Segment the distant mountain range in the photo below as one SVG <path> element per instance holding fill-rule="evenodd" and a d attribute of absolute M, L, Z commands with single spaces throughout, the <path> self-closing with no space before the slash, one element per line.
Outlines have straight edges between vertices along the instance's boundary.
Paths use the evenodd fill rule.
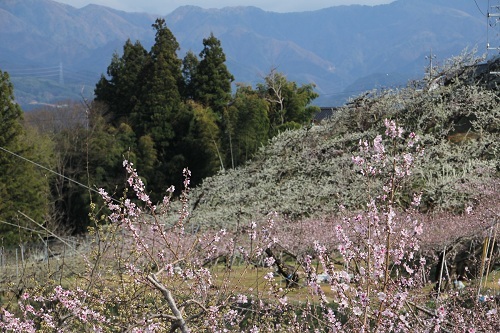
<path fill-rule="evenodd" d="M 202 48 L 202 40 L 212 32 L 222 43 L 229 69 L 239 83 L 257 84 L 273 67 L 287 75 L 288 79 L 302 83 L 315 83 L 320 97 L 314 103 L 323 106 L 341 104 L 347 96 L 369 89 L 405 84 L 410 78 L 422 78 L 431 48 L 436 63 L 476 45 L 481 53 L 486 45 L 486 19 L 472 0 L 398 0 L 386 5 L 372 6 L 337 6 L 315 11 L 288 13 L 267 12 L 254 7 L 228 7 L 221 9 L 204 9 L 193 6 L 184 6 L 165 16 L 167 24 L 181 45 L 180 58 L 189 50 L 199 53 Z M 80 9 L 49 0 L 1 0 L 0 5 L 0 69 L 9 72 L 14 83 L 18 102 L 26 108 L 42 103 L 54 103 L 59 100 L 91 97 L 94 86 L 101 73 L 105 73 L 114 52 L 121 52 L 125 39 L 138 40 L 148 49 L 153 44 L 154 32 L 151 25 L 159 15 L 140 13 L 129 13 L 95 5 L 89 5 Z"/>

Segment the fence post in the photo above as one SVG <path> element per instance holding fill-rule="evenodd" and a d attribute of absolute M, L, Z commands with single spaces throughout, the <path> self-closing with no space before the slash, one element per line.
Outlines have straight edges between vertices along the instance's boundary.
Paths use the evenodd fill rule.
<path fill-rule="evenodd" d="M 442 278 L 444 266 L 446 255 L 446 245 L 445 248 L 443 250 L 441 266 L 440 271 L 438 285 L 437 298 L 436 298 L 438 301 L 440 293 L 441 289 Z"/>
<path fill-rule="evenodd" d="M 25 267 L 24 254 L 24 244 L 20 244 L 21 256 L 21 261 L 23 269 Z"/>
<path fill-rule="evenodd" d="M 18 250 L 16 246 L 16 276 L 18 280 L 19 278 L 19 269 L 18 254 Z"/>

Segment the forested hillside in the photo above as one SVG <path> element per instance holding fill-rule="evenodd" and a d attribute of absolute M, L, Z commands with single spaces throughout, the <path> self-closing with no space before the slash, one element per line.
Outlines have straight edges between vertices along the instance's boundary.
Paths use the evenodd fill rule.
<path fill-rule="evenodd" d="M 240 84 L 233 95 L 231 85 L 235 77 L 226 68 L 226 57 L 220 41 L 211 33 L 200 41 L 200 53 L 188 52 L 183 59 L 178 56 L 179 44 L 163 19 L 157 19 L 153 26 L 156 40 L 150 50 L 146 50 L 139 41 L 133 42 L 129 40 L 123 45 L 123 52 L 117 52 L 111 57 L 106 76 L 102 75 L 95 88 L 95 100 L 84 100 L 55 108 L 42 109 L 25 114 L 25 120 L 18 105 L 12 102 L 14 92 L 7 73 L 4 74 L 5 100 L 6 125 L 13 133 L 2 147 L 7 150 L 1 154 L 14 162 L 23 156 L 33 163 L 24 161 L 26 176 L 37 180 L 19 186 L 17 181 L 10 182 L 7 172 L 2 182 L 4 187 L 27 194 L 18 200 L 34 203 L 30 210 L 8 204 L 0 210 L 0 218 L 9 221 L 3 228 L 18 234 L 18 223 L 23 231 L 40 229 L 30 219 L 64 233 L 75 234 L 84 233 L 92 223 L 89 214 L 98 187 L 104 188 L 118 198 L 123 195 L 125 173 L 122 165 L 124 158 L 135 164 L 148 188 L 148 195 L 155 201 L 161 201 L 167 189 L 172 185 L 176 187 L 175 195 L 181 193 L 183 168 L 189 168 L 192 173 L 191 185 L 196 186 L 206 177 L 214 175 L 220 170 L 232 169 L 244 163 L 271 138 L 285 130 L 299 128 L 310 123 L 318 108 L 309 104 L 317 97 L 312 84 L 300 85 L 288 80 L 283 73 L 273 69 L 256 87 Z M 20 240 L 5 233 L 5 242 L 15 244 Z M 17 141 L 29 146 L 25 148 L 14 148 Z M 24 131 L 34 137 L 22 140 Z M 27 195 L 31 192 L 36 193 L 37 201 Z M 13 173 L 20 177 L 14 169 L 7 169 Z M 36 188 L 38 180 L 43 189 Z"/>

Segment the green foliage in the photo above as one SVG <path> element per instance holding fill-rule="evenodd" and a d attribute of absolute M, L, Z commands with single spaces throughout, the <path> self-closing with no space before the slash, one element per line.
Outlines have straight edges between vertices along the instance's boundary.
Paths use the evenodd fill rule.
<path fill-rule="evenodd" d="M 224 167 L 221 153 L 221 136 L 220 129 L 217 124 L 217 117 L 212 110 L 192 102 L 187 104 L 192 110 L 193 116 L 189 134 L 186 138 L 188 142 L 188 146 L 187 154 L 191 153 L 190 159 L 191 163 L 190 169 L 195 177 L 196 184 L 205 177 L 212 175 L 218 170 Z"/>
<path fill-rule="evenodd" d="M 147 134 L 151 135 L 158 147 L 159 159 L 161 160 L 175 133 L 170 120 L 179 109 L 181 101 L 179 89 L 179 84 L 182 79 L 181 66 L 181 62 L 177 57 L 176 53 L 179 47 L 178 43 L 170 30 L 166 27 L 164 19 L 157 19 L 156 23 L 152 25 L 156 30 L 155 43 L 152 48 L 143 69 L 140 79 L 140 95 L 139 100 L 134 109 L 133 113 L 132 123 L 135 127 L 136 133 L 140 136 Z"/>
<path fill-rule="evenodd" d="M 256 94 L 250 87 L 240 86 L 238 89 L 232 102 L 224 116 L 224 121 L 226 132 L 225 144 L 226 148 L 227 156 L 230 157 L 231 166 L 241 165 L 252 157 L 257 150 L 268 141 L 269 129 L 268 107 L 267 103 Z"/>
<path fill-rule="evenodd" d="M 195 80 L 199 63 L 199 61 L 197 57 L 192 51 L 188 51 L 182 62 L 182 72 L 184 80 L 183 97 L 187 100 L 195 98 Z"/>
<path fill-rule="evenodd" d="M 261 97 L 267 101 L 269 105 L 269 117 L 271 125 L 271 137 L 282 131 L 288 129 L 296 129 L 301 126 L 310 124 L 314 114 L 320 110 L 316 107 L 308 106 L 319 95 L 313 91 L 315 84 L 309 84 L 298 87 L 296 83 L 287 80 L 284 74 L 273 69 L 264 79 L 264 83 L 257 84 L 257 89 Z"/>
<path fill-rule="evenodd" d="M 122 184 L 124 180 L 124 176 L 122 163 L 127 151 L 136 148 L 130 145 L 135 143 L 135 134 L 131 132 L 127 126 L 122 126 L 118 129 L 107 124 L 97 109 L 90 109 L 89 130 L 85 132 L 86 136 L 85 145 L 88 145 L 88 173 L 90 177 L 87 181 L 91 186 L 95 186 L 102 187 L 114 190 L 118 184 Z M 81 157 L 85 160 L 85 155 Z"/>
<path fill-rule="evenodd" d="M 225 108 L 231 97 L 231 82 L 235 80 L 228 70 L 225 64 L 226 58 L 219 40 L 212 34 L 203 40 L 203 49 L 200 53 L 201 60 L 192 76 L 194 91 L 194 100 L 205 106 L 211 107 L 214 112 L 221 118 Z"/>
<path fill-rule="evenodd" d="M 213 175 L 217 170 L 240 165 L 252 157 L 259 147 L 267 142 L 271 134 L 288 129 L 297 129 L 309 123 L 316 109 L 308 104 L 318 95 L 313 92 L 313 85 L 298 86 L 286 80 L 282 74 L 276 75 L 284 84 L 283 94 L 285 110 L 282 121 L 277 120 L 275 106 L 261 90 L 253 91 L 251 87 L 240 87 L 235 95 L 231 98 L 231 83 L 234 79 L 225 66 L 226 58 L 219 40 L 212 34 L 203 40 L 203 48 L 198 57 L 190 50 L 182 61 L 177 57 L 178 43 L 163 19 L 157 19 L 153 26 L 156 32 L 155 42 L 148 54 L 139 42 L 126 41 L 122 56 L 114 55 L 108 70 L 109 79 L 103 76 L 96 86 L 96 102 L 102 102 L 107 109 L 102 113 L 103 119 L 112 127 L 99 129 L 104 143 L 115 139 L 122 143 L 114 143 L 117 151 L 111 151 L 107 163 L 97 169 L 96 179 L 108 184 L 107 178 L 114 180 L 116 169 L 110 165 L 118 165 L 115 159 L 128 147 L 128 158 L 135 162 L 148 187 L 154 200 L 161 200 L 164 189 L 172 184 L 180 185 L 179 176 L 186 166 L 193 171 L 193 184 L 197 184 L 205 177 Z"/>
<path fill-rule="evenodd" d="M 129 40 L 123 45 L 123 54 L 121 58 L 115 53 L 109 66 L 108 65 L 107 73 L 110 79 L 103 76 L 96 85 L 95 91 L 96 101 L 102 102 L 108 107 L 107 114 L 110 122 L 115 126 L 119 126 L 120 122 L 125 121 L 130 121 L 130 117 L 133 109 L 138 99 L 138 82 L 147 58 L 147 52 L 138 41 L 134 44 Z"/>
<path fill-rule="evenodd" d="M 36 155 L 33 159 L 42 165 L 55 171 L 62 176 L 50 176 L 50 192 L 45 196 L 50 202 L 51 217 L 47 221 L 51 229 L 62 233 L 75 232 L 86 232 L 90 222 L 88 218 L 89 210 L 89 205 L 92 199 L 90 190 L 75 183 L 71 179 L 91 188 L 102 187 L 113 193 L 122 193 L 124 178 L 124 173 L 122 165 L 124 157 L 135 161 L 139 155 L 144 163 L 150 163 L 147 155 L 151 153 L 146 148 L 139 152 L 135 135 L 130 126 L 123 123 L 118 127 L 109 124 L 104 116 L 107 109 L 102 107 L 101 103 L 95 103 L 86 104 L 77 103 L 53 110 L 43 111 L 35 111 L 26 114 L 26 121 L 28 133 L 37 132 L 29 142 L 33 142 Z M 144 149 L 148 144 L 143 144 Z"/>
<path fill-rule="evenodd" d="M 0 145 L 3 147 L 13 143 L 16 138 L 22 133 L 22 126 L 20 122 L 22 119 L 22 112 L 19 106 L 14 101 L 14 91 L 8 73 L 0 71 L 0 109 L 2 120 L 0 123 Z"/>
<path fill-rule="evenodd" d="M 34 165 L 20 158 L 19 156 L 29 159 L 35 159 L 41 155 L 35 149 L 41 147 L 44 141 L 32 137 L 37 134 L 33 132 L 26 133 L 22 125 L 23 116 L 21 109 L 14 101 L 13 88 L 8 74 L 0 71 L 0 147 L 4 149 L 0 153 L 0 231 L 4 244 L 17 244 L 27 236 L 27 229 L 37 229 L 37 226 L 32 224 L 30 218 L 42 224 L 48 213 L 48 186 L 49 178 L 40 169 L 36 169 Z M 45 152 L 49 157 L 52 153 L 49 146 Z M 14 226 L 19 224 L 19 228 Z"/>
<path fill-rule="evenodd" d="M 157 159 L 157 155 L 156 151 L 154 147 L 154 142 L 150 135 L 146 135 L 139 138 L 136 157 L 138 167 L 146 174 L 149 174 L 154 171 L 155 162 Z M 134 158 L 129 160 L 134 161 Z"/>
<path fill-rule="evenodd" d="M 188 135 L 192 114 L 184 104 L 180 94 L 186 93 L 186 86 L 181 69 L 183 64 L 177 56 L 179 45 L 171 31 L 167 27 L 164 19 L 157 19 L 153 26 L 156 32 L 154 44 L 148 54 L 139 42 L 133 44 L 128 40 L 124 46 L 123 56 L 119 57 L 115 54 L 108 69 L 109 80 L 103 77 L 96 86 L 96 101 L 103 102 L 108 109 L 103 115 L 111 127 L 103 128 L 103 143 L 109 135 L 109 140 L 117 140 L 113 146 L 117 148 L 107 157 L 110 164 L 100 168 L 101 174 L 98 178 L 107 177 L 115 179 L 124 157 L 134 161 L 147 182 L 155 200 L 161 199 L 163 191 L 171 184 L 179 184 L 178 176 L 190 161 L 185 155 L 186 142 L 184 138 Z"/>

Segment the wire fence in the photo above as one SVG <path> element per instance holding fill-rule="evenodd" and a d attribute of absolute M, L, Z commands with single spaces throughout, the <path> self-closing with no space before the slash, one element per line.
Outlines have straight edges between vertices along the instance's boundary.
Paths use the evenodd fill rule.
<path fill-rule="evenodd" d="M 16 276 L 19 280 L 21 276 L 24 268 L 31 264 L 48 262 L 50 260 L 59 260 L 75 256 L 79 256 L 87 253 L 89 247 L 92 242 L 91 238 L 87 236 L 70 236 L 57 239 L 50 238 L 39 242 L 27 243 L 9 247 L 3 246 L 0 247 L 0 272 L 4 272 L 8 270 L 9 272 L 16 271 Z"/>

